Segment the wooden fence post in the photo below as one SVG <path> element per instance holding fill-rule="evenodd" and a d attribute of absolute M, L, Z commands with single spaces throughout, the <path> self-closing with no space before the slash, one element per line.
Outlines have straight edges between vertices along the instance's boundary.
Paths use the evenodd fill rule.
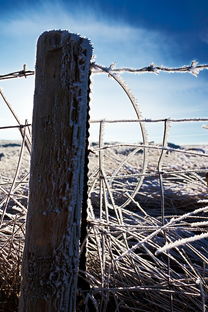
<path fill-rule="evenodd" d="M 23 263 L 21 293 L 19 307 L 19 312 L 72 312 L 76 310 L 76 294 L 79 257 L 80 221 L 82 206 L 84 179 L 84 171 L 86 155 L 86 139 L 88 116 L 90 60 L 92 53 L 92 48 L 88 40 L 64 31 L 50 31 L 42 34 L 39 38 L 37 48 L 36 79 L 33 115 L 33 133 L 31 169 L 29 206 L 26 229 L 26 240 Z"/>

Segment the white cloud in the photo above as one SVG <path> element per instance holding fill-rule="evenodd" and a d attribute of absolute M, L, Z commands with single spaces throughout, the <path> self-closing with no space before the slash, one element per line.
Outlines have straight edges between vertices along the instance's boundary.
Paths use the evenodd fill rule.
<path fill-rule="evenodd" d="M 159 32 L 142 28 L 137 28 L 127 24 L 117 21 L 110 20 L 103 16 L 102 18 L 95 11 L 79 7 L 66 8 L 61 1 L 41 1 L 39 6 L 25 8 L 23 11 L 16 12 L 6 23 L 4 20 L 0 21 L 1 33 L 22 42 L 24 47 L 24 41 L 35 40 L 43 31 L 55 29 L 65 29 L 75 33 L 81 34 L 81 36 L 88 37 L 92 42 L 94 46 L 96 54 L 100 53 L 101 49 L 103 54 L 112 54 L 114 58 L 117 54 L 117 59 L 123 59 L 136 60 L 141 64 L 146 61 L 151 62 L 163 60 L 165 62 L 168 57 L 172 54 L 172 50 L 176 51 L 176 47 L 169 37 Z M 109 59 L 109 62 L 114 61 Z"/>
<path fill-rule="evenodd" d="M 134 29 L 127 25 L 122 26 L 118 25 L 109 24 L 97 19 L 96 15 L 92 13 L 88 12 L 87 13 L 82 10 L 78 11 L 74 9 L 70 10 L 65 8 L 61 3 L 57 2 L 53 4 L 47 1 L 42 3 L 41 7 L 35 9 L 29 8 L 22 12 L 19 12 L 16 16 L 12 16 L 8 22 L 8 23 L 1 22 L 1 31 L 9 35 L 18 36 L 30 36 L 35 35 L 41 32 L 46 30 L 57 29 L 66 29 L 72 32 L 78 33 L 84 36 L 98 37 L 119 40 L 125 40 L 127 35 L 130 40 L 134 33 Z"/>

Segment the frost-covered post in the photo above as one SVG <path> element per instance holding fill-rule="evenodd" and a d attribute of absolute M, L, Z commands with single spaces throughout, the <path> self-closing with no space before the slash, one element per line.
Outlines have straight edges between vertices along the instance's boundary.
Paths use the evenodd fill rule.
<path fill-rule="evenodd" d="M 26 230 L 26 240 L 23 263 L 21 293 L 19 308 L 20 312 L 36 311 L 59 312 L 72 312 L 76 310 L 77 275 L 79 262 L 80 221 L 83 199 L 85 172 L 86 146 L 86 138 L 88 119 L 90 61 L 92 53 L 92 48 L 88 40 L 64 31 L 50 31 L 42 34 L 39 38 L 37 48 L 36 79 L 33 115 L 33 130 L 29 206 Z"/>

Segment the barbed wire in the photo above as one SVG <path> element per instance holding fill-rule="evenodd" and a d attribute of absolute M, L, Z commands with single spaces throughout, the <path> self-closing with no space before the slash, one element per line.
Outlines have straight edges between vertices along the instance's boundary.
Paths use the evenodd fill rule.
<path fill-rule="evenodd" d="M 142 122 L 152 123 L 159 122 L 165 122 L 166 120 L 172 122 L 204 122 L 208 121 L 208 118 L 186 118 L 178 119 L 166 118 L 164 119 L 125 119 L 111 120 L 105 119 L 91 120 L 90 123 L 98 123 L 102 122 L 107 123 L 126 123 L 131 122 L 135 123 Z M 207 128 L 208 126 L 203 126 L 203 128 Z"/>
<path fill-rule="evenodd" d="M 138 74 L 141 73 L 150 73 L 159 74 L 160 72 L 177 73 L 189 73 L 197 77 L 201 70 L 208 69 L 208 64 L 204 64 L 200 65 L 197 61 L 193 60 L 190 65 L 186 65 L 179 67 L 174 67 L 160 66 L 153 64 L 153 63 L 147 66 L 140 68 L 133 68 L 127 67 L 115 68 L 115 64 L 112 64 L 108 67 L 97 64 L 94 62 L 91 63 L 91 71 L 93 74 L 106 72 L 104 73 L 123 73 L 125 72 Z M 24 77 L 30 76 L 35 74 L 35 70 L 26 70 L 26 65 L 24 64 L 22 70 L 14 72 L 8 74 L 0 75 L 0 80 Z"/>
<path fill-rule="evenodd" d="M 0 75 L 0 80 L 10 79 L 24 77 L 30 76 L 35 74 L 35 71 L 27 70 L 26 71 L 26 66 L 24 63 L 23 68 L 23 69 L 19 71 L 14 72 L 2 75 Z"/>
<path fill-rule="evenodd" d="M 197 77 L 201 70 L 208 69 L 208 64 L 199 65 L 197 61 L 193 60 L 191 63 L 191 65 L 187 65 L 179 67 L 174 67 L 158 66 L 154 64 L 151 64 L 145 67 L 139 68 L 131 68 L 127 67 L 119 68 L 115 68 L 115 64 L 112 64 L 108 67 L 107 67 L 93 63 L 91 64 L 91 68 L 93 73 L 104 73 L 102 72 L 111 73 L 123 73 L 125 72 L 138 74 L 141 73 L 150 73 L 159 74 L 160 72 L 179 73 L 189 73 Z"/>

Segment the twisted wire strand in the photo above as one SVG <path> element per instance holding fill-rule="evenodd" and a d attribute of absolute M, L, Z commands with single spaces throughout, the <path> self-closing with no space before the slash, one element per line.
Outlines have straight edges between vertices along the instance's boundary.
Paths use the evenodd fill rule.
<path fill-rule="evenodd" d="M 109 72 L 110 73 L 126 73 L 124 72 L 137 74 L 146 73 L 150 73 L 159 74 L 160 72 L 177 73 L 189 73 L 195 76 L 198 76 L 199 72 L 203 70 L 208 69 L 208 64 L 199 65 L 197 61 L 193 60 L 190 65 L 187 65 L 179 67 L 174 67 L 158 66 L 154 64 L 151 64 L 147 66 L 140 68 L 131 68 L 129 67 L 115 68 L 115 64 L 112 64 L 108 67 L 103 66 L 95 63 L 92 63 L 92 72 L 95 73 Z"/>

